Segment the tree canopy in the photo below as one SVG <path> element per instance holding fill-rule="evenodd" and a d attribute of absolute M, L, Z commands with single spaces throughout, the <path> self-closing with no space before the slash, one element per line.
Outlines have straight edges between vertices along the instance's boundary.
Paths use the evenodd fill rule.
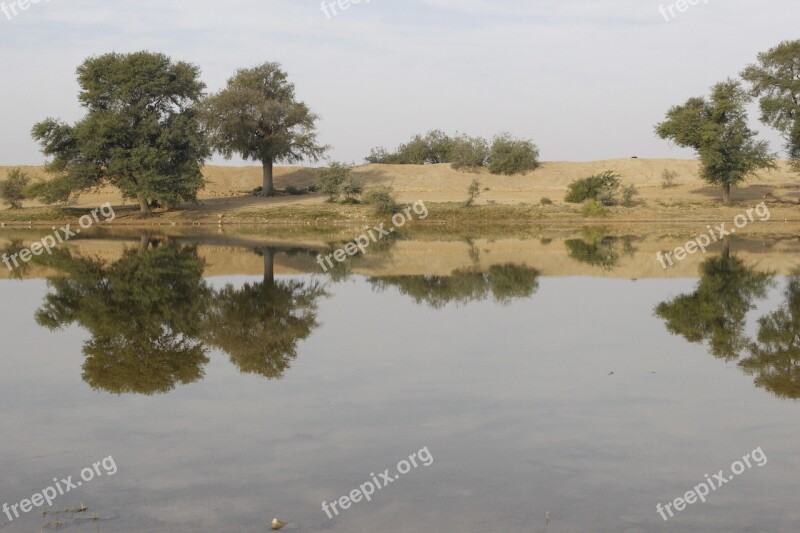
<path fill-rule="evenodd" d="M 196 201 L 197 192 L 203 185 L 201 166 L 209 152 L 196 108 L 205 86 L 199 79 L 199 68 L 188 63 L 174 61 L 162 54 L 143 51 L 129 54 L 112 53 L 87 59 L 77 70 L 80 91 L 79 101 L 86 110 L 85 117 L 72 126 L 51 117 L 33 126 L 32 135 L 41 145 L 43 153 L 52 159 L 46 167 L 58 177 L 34 187 L 34 193 L 49 202 L 64 201 L 74 194 L 107 184 L 117 187 L 125 197 L 138 200 L 143 214 L 149 214 L 152 204 L 172 206 L 183 201 Z"/>
<path fill-rule="evenodd" d="M 288 76 L 278 63 L 271 62 L 249 69 L 240 69 L 227 82 L 226 88 L 206 99 L 204 106 L 204 114 L 212 147 L 228 159 L 237 154 L 246 159 L 262 162 L 263 171 L 263 196 L 274 195 L 273 168 L 275 162 L 296 163 L 305 160 L 318 161 L 328 147 L 319 144 L 317 140 L 316 123 L 319 117 L 304 103 L 296 100 L 294 84 L 288 81 Z"/>
<path fill-rule="evenodd" d="M 795 170 L 800 172 L 800 40 L 782 42 L 765 53 L 759 53 L 757 63 L 749 65 L 740 75 L 751 84 L 751 95 L 759 98 L 762 122 L 775 128 L 785 137 L 788 154 Z"/>
<path fill-rule="evenodd" d="M 691 98 L 684 104 L 673 107 L 668 111 L 666 120 L 656 126 L 656 134 L 664 139 L 670 139 L 679 146 L 693 148 L 700 157 L 702 178 L 709 183 L 722 186 L 724 202 L 730 204 L 732 187 L 744 181 L 758 170 L 775 168 L 774 154 L 769 153 L 768 142 L 756 140 L 757 133 L 749 128 L 745 106 L 751 100 L 738 81 L 728 80 L 715 85 L 712 89 L 710 98 L 698 97 Z"/>

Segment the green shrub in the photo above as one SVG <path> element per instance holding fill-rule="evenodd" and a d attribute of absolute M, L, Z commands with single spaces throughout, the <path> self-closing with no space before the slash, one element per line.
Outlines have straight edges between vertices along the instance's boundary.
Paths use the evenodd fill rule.
<path fill-rule="evenodd" d="M 0 196 L 5 202 L 9 204 L 11 209 L 17 209 L 21 208 L 21 202 L 27 198 L 26 190 L 30 182 L 28 175 L 21 168 L 15 168 L 8 171 L 6 180 L 0 183 Z"/>
<path fill-rule="evenodd" d="M 263 190 L 263 186 L 258 186 L 253 190 L 253 194 L 258 197 Z"/>
<path fill-rule="evenodd" d="M 581 207 L 581 214 L 585 217 L 602 217 L 608 215 L 606 210 L 601 203 L 594 199 L 590 199 Z"/>
<path fill-rule="evenodd" d="M 359 202 L 359 198 L 363 192 L 363 183 L 360 179 L 348 176 L 342 184 L 340 189 L 342 198 L 342 203 L 354 204 Z"/>
<path fill-rule="evenodd" d="M 553 203 L 553 202 L 550 198 L 546 197 L 542 197 L 540 203 L 543 205 L 552 205 Z"/>
<path fill-rule="evenodd" d="M 473 206 L 476 198 L 481 192 L 481 185 L 479 179 L 474 179 L 468 188 L 468 198 L 462 203 L 463 207 L 469 207 Z"/>
<path fill-rule="evenodd" d="M 478 137 L 471 137 L 467 135 L 461 135 L 452 140 L 453 142 L 450 157 L 452 168 L 456 170 L 475 170 L 485 166 L 490 155 L 490 151 L 488 143 L 485 139 Z"/>
<path fill-rule="evenodd" d="M 337 202 L 342 196 L 346 187 L 351 190 L 352 185 L 351 181 L 352 165 L 333 161 L 327 167 L 317 170 L 316 184 L 319 191 L 328 197 L 328 202 Z"/>
<path fill-rule="evenodd" d="M 285 188 L 285 192 L 291 195 L 301 195 L 305 193 L 306 192 L 292 185 L 290 185 Z"/>
<path fill-rule="evenodd" d="M 453 140 L 441 130 L 432 130 L 424 136 L 416 135 L 408 142 L 400 145 L 395 152 L 389 152 L 383 147 L 373 148 L 366 161 L 370 163 L 395 164 L 433 164 L 449 162 Z"/>
<path fill-rule="evenodd" d="M 620 185 L 619 176 L 610 170 L 606 172 L 575 181 L 569 185 L 569 190 L 565 200 L 571 203 L 580 203 L 591 199 L 599 201 L 606 205 L 614 205 L 616 202 L 615 197 Z"/>
<path fill-rule="evenodd" d="M 376 213 L 389 215 L 397 212 L 398 206 L 397 201 L 394 195 L 392 188 L 388 186 L 380 186 L 366 192 L 363 198 L 365 203 L 373 207 Z"/>
<path fill-rule="evenodd" d="M 488 159 L 489 169 L 492 174 L 512 175 L 536 169 L 539 165 L 538 159 L 539 151 L 532 141 L 517 139 L 506 133 L 501 133 L 493 138 L 490 154 Z"/>

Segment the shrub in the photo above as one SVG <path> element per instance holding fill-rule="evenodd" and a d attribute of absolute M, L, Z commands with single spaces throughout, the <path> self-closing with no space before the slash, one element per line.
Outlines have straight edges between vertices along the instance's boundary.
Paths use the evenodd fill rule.
<path fill-rule="evenodd" d="M 621 204 L 626 207 L 632 207 L 635 203 L 633 198 L 639 194 L 637 189 L 634 185 L 630 185 L 622 188 L 621 196 L 622 196 Z"/>
<path fill-rule="evenodd" d="M 398 205 L 392 189 L 390 186 L 380 186 L 366 192 L 364 195 L 364 202 L 374 208 L 375 212 L 379 214 L 393 214 L 397 212 Z"/>
<path fill-rule="evenodd" d="M 253 190 L 253 194 L 258 197 L 263 190 L 263 186 L 258 186 Z"/>
<path fill-rule="evenodd" d="M 538 159 L 539 155 L 538 149 L 532 141 L 517 139 L 506 133 L 502 133 L 494 137 L 488 161 L 490 173 L 495 174 L 511 175 L 536 169 L 539 165 Z"/>
<path fill-rule="evenodd" d="M 463 207 L 470 207 L 474 205 L 475 200 L 481 191 L 481 185 L 478 179 L 474 179 L 468 188 L 468 198 L 462 203 Z"/>
<path fill-rule="evenodd" d="M 581 207 L 581 214 L 585 217 L 599 217 L 606 216 L 607 212 L 601 203 L 594 199 L 590 199 Z"/>
<path fill-rule="evenodd" d="M 291 195 L 300 195 L 304 194 L 305 191 L 302 190 L 292 185 L 290 185 L 285 188 L 285 192 Z"/>
<path fill-rule="evenodd" d="M 565 200 L 571 203 L 580 203 L 592 199 L 600 201 L 606 205 L 613 205 L 616 203 L 615 196 L 620 185 L 619 176 L 610 170 L 606 172 L 575 181 L 569 185 L 569 190 Z"/>
<path fill-rule="evenodd" d="M 328 202 L 339 202 L 351 204 L 359 203 L 359 198 L 363 191 L 363 184 L 361 180 L 352 176 L 353 165 L 339 162 L 331 162 L 328 166 L 318 170 L 313 190 L 317 190 L 328 197 Z"/>
<path fill-rule="evenodd" d="M 460 170 L 464 169 L 469 170 L 475 170 L 486 165 L 490 152 L 488 143 L 485 139 L 478 137 L 471 137 L 467 135 L 461 135 L 453 140 L 450 158 L 453 169 Z"/>
<path fill-rule="evenodd" d="M 27 198 L 26 190 L 30 182 L 28 175 L 21 168 L 16 168 L 8 171 L 6 180 L 0 183 L 0 196 L 5 202 L 9 204 L 11 209 L 19 209 L 23 200 Z"/>
<path fill-rule="evenodd" d="M 666 189 L 674 187 L 678 185 L 675 182 L 678 175 L 677 172 L 668 170 L 669 169 L 664 169 L 662 175 L 662 188 Z"/>
<path fill-rule="evenodd" d="M 552 205 L 553 203 L 553 202 L 550 198 L 546 197 L 542 197 L 540 203 L 543 205 Z"/>
<path fill-rule="evenodd" d="M 389 152 L 383 147 L 373 148 L 366 161 L 370 163 L 395 164 L 433 164 L 449 162 L 453 140 L 441 130 L 432 130 L 424 136 L 416 135 L 408 142 L 400 145 L 395 152 Z"/>

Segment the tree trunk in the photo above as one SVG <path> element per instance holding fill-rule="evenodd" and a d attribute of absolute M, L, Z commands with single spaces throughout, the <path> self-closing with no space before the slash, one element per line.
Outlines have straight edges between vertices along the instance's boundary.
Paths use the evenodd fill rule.
<path fill-rule="evenodd" d="M 263 255 L 264 265 L 264 282 L 265 286 L 270 286 L 274 285 L 274 254 L 273 249 L 267 248 L 262 251 Z"/>
<path fill-rule="evenodd" d="M 144 216 L 148 216 L 152 215 L 149 204 L 148 199 L 143 196 L 139 196 L 138 199 L 140 207 L 140 214 Z"/>
<path fill-rule="evenodd" d="M 727 183 L 723 185 L 723 201 L 725 205 L 730 205 L 731 203 L 731 183 Z"/>
<path fill-rule="evenodd" d="M 262 189 L 261 196 L 274 196 L 275 193 L 273 183 L 273 160 L 269 159 L 262 162 L 263 168 L 263 184 Z"/>

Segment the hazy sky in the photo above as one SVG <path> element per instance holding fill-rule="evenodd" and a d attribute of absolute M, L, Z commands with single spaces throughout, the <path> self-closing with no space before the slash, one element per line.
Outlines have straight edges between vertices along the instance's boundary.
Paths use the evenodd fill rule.
<path fill-rule="evenodd" d="M 502 130 L 536 141 L 545 160 L 590 160 L 623 157 L 692 157 L 692 152 L 673 147 L 653 135 L 653 125 L 662 119 L 667 108 L 692 96 L 706 94 L 711 84 L 738 73 L 761 52 L 786 39 L 800 38 L 797 30 L 800 8 L 797 0 L 700 0 L 668 23 L 659 11 L 665 0 L 370 0 L 364 0 L 328 18 L 317 0 L 41 0 L 10 19 L 0 11 L 0 107 L 0 165 L 39 164 L 44 160 L 28 133 L 34 123 L 50 115 L 74 122 L 83 113 L 77 102 L 76 68 L 86 57 L 108 52 L 159 51 L 201 66 L 209 91 L 220 89 L 233 70 L 267 61 L 280 61 L 296 84 L 299 97 L 324 118 L 319 128 L 322 141 L 333 146 L 332 158 L 360 163 L 374 145 L 393 147 L 416 133 L 435 128 L 489 137 Z M 776 151 L 783 149 L 779 135 L 759 123 L 754 111 L 750 119 Z"/>

